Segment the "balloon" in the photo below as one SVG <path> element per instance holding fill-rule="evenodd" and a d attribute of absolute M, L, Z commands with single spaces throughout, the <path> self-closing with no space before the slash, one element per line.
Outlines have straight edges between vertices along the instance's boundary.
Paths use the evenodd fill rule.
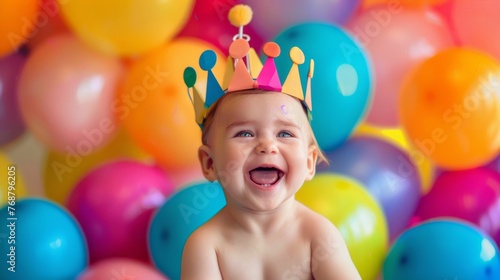
<path fill-rule="evenodd" d="M 307 70 L 309 66 L 309 59 L 314 59 L 314 76 L 312 80 L 312 90 L 313 118 L 311 124 L 321 149 L 325 151 L 331 150 L 339 145 L 347 139 L 363 117 L 371 97 L 372 83 L 372 75 L 370 63 L 366 54 L 351 36 L 342 29 L 333 25 L 320 23 L 307 23 L 294 26 L 285 30 L 274 39 L 280 45 L 282 55 L 275 59 L 280 78 L 286 77 L 292 64 L 288 54 L 291 47 L 297 46 L 302 49 L 306 57 L 307 65 L 301 65 L 306 67 L 301 73 L 303 88 L 306 84 Z"/>
<path fill-rule="evenodd" d="M 26 64 L 21 77 L 19 91 L 19 102 L 22 114 L 30 131 L 49 148 L 64 153 L 76 153 L 86 156 L 109 141 L 116 132 L 115 117 L 112 111 L 113 100 L 118 81 L 121 77 L 122 67 L 116 58 L 104 55 L 90 49 L 70 35 L 61 35 L 46 41 L 31 54 Z"/>
<path fill-rule="evenodd" d="M 120 279 L 127 280 L 125 279 L 136 280 L 168 280 L 165 276 L 152 267 L 136 260 L 124 258 L 110 258 L 98 262 L 92 265 L 86 270 L 78 276 L 77 280 L 101 280 Z"/>
<path fill-rule="evenodd" d="M 136 55 L 153 49 L 160 46 L 175 36 L 179 30 L 186 22 L 192 10 L 193 0 L 172 1 L 154 0 L 135 0 L 131 1 L 111 0 L 106 1 L 94 0 L 59 0 L 64 18 L 71 29 L 89 45 L 104 52 L 120 55 Z"/>
<path fill-rule="evenodd" d="M 383 280 L 394 280 L 405 279 L 409 280 L 426 279 L 475 279 L 479 280 L 500 279 L 500 260 L 498 248 L 494 243 L 491 238 L 473 226 L 462 222 L 450 220 L 434 220 L 419 225 L 406 231 L 395 242 L 389 252 L 383 266 Z"/>
<path fill-rule="evenodd" d="M 39 21 L 38 23 L 39 18 L 37 14 L 38 8 L 38 0 L 27 0 L 23 1 L 11 0 L 2 0 L 0 3 L 0 59 L 5 56 L 15 51 L 37 32 Z"/>
<path fill-rule="evenodd" d="M 340 174 L 355 179 L 363 184 L 366 189 L 380 205 L 384 213 L 387 223 L 391 240 L 398 236 L 407 226 L 415 210 L 420 198 L 420 180 L 417 169 L 407 154 L 397 147 L 386 141 L 377 138 L 364 136 L 357 136 L 349 140 L 337 149 L 332 151 L 327 154 L 330 164 L 324 171 Z"/>
<path fill-rule="evenodd" d="M 0 228 L 0 235 L 3 239 L 0 245 L 4 267 L 0 271 L 0 278 L 16 280 L 31 279 L 73 279 L 88 266 L 88 253 L 85 238 L 77 222 L 64 208 L 45 199 L 31 198 L 26 198 L 7 205 L 0 209 L 0 216 L 5 225 Z"/>
<path fill-rule="evenodd" d="M 315 1 L 287 0 L 275 0 L 271 1 L 263 0 L 243 0 L 244 3 L 252 7 L 254 14 L 252 22 L 250 23 L 261 36 L 267 40 L 277 35 L 286 28 L 296 24 L 314 21 L 342 24 L 350 18 L 360 3 L 360 0 Z"/>
<path fill-rule="evenodd" d="M 204 73 L 198 65 L 200 54 L 207 49 L 214 49 L 211 45 L 200 40 L 185 38 L 175 40 L 163 47 L 133 62 L 121 94 L 121 101 L 115 107 L 118 117 L 123 123 L 125 129 L 137 145 L 149 153 L 165 168 L 178 168 L 191 167 L 198 164 L 197 150 L 201 143 L 201 132 L 199 127 L 196 123 L 193 106 L 187 93 L 187 88 L 183 80 L 184 69 L 189 66 L 194 67 L 198 73 Z M 222 77 L 225 69 L 225 57 L 218 51 L 218 61 L 213 70 L 214 74 L 218 77 Z M 200 75 L 197 81 L 198 88 L 204 93 L 206 85 L 206 75 Z"/>
<path fill-rule="evenodd" d="M 191 233 L 211 218 L 224 207 L 226 203 L 222 187 L 216 182 L 207 182 L 194 184 L 179 190 L 170 197 L 156 213 L 153 217 L 149 232 L 148 245 L 150 254 L 154 263 L 157 268 L 171 279 L 180 279 L 182 254 L 184 246 Z"/>
<path fill-rule="evenodd" d="M 464 169 L 479 166 L 487 163 L 499 152 L 500 144 L 500 64 L 492 58 L 478 51 L 462 48 L 452 48 L 441 52 L 423 62 L 410 73 L 403 84 L 399 101 L 399 113 L 403 128 L 414 145 L 418 148 L 437 165 L 445 169 Z"/>
<path fill-rule="evenodd" d="M 2 206 L 10 200 L 18 199 L 22 198 L 26 196 L 26 188 L 18 167 L 18 166 L 11 161 L 5 155 L 0 152 L 0 169 L 6 175 L 2 175 L 2 184 L 0 184 L 0 189 L 1 193 L 0 198 L 0 207 Z"/>
<path fill-rule="evenodd" d="M 77 153 L 75 154 L 70 153 L 62 154 L 51 150 L 44 158 L 44 177 L 43 175 L 45 195 L 52 200 L 61 204 L 65 204 L 67 197 L 71 191 L 82 178 L 92 170 L 112 161 L 126 159 L 130 159 L 145 162 L 150 161 L 150 157 L 133 144 L 127 135 L 120 129 L 116 136 L 105 146 L 88 155 L 84 156 Z"/>
<path fill-rule="evenodd" d="M 94 263 L 105 258 L 118 257 L 125 257 L 145 261 L 149 260 L 146 243 L 148 226 L 154 211 L 161 206 L 175 188 L 163 171 L 157 167 L 128 160 L 122 160 L 105 164 L 86 175 L 75 187 L 68 196 L 67 207 L 75 216 L 80 223 L 87 238 L 89 246 L 90 262 Z"/>
<path fill-rule="evenodd" d="M 317 174 L 311 181 L 307 181 L 296 194 L 296 199 L 306 205 L 306 206 L 328 218 L 340 231 L 346 243 L 353 261 L 363 279 L 375 279 L 382 265 L 387 250 L 388 236 L 386 221 L 382 210 L 378 204 L 359 181 L 339 174 L 324 174 Z"/>
<path fill-rule="evenodd" d="M 478 226 L 486 233 L 496 240 L 497 244 L 500 244 L 500 174 L 494 171 L 484 168 L 477 168 L 468 170 L 454 171 L 445 171 L 438 176 L 432 189 L 427 195 L 423 196 L 415 212 L 414 222 L 418 222 L 427 220 L 438 217 L 452 217 L 466 220 Z"/>
<path fill-rule="evenodd" d="M 0 59 L 0 130 L 2 131 L 0 135 L 0 147 L 14 140 L 24 133 L 25 127 L 19 108 L 17 97 L 18 97 L 18 84 L 19 80 L 18 78 L 24 66 L 26 60 L 25 56 L 19 53 L 15 53 Z"/>
<path fill-rule="evenodd" d="M 193 11 L 189 19 L 177 36 L 178 37 L 193 37 L 203 40 L 212 44 L 226 55 L 228 54 L 229 45 L 231 44 L 233 36 L 238 33 L 238 28 L 231 25 L 227 18 L 229 9 L 239 2 L 235 0 L 228 2 L 224 1 L 216 2 L 212 0 L 196 0 L 194 6 Z M 244 33 L 250 36 L 250 45 L 258 52 L 263 44 L 261 36 L 256 33 L 250 24 L 244 27 Z"/>
<path fill-rule="evenodd" d="M 493 56 L 497 59 L 500 59 L 500 37 L 492 35 L 497 33 L 497 28 L 500 24 L 500 19 L 497 12 L 500 8 L 500 1 L 471 1 L 463 0 L 461 1 L 453 1 L 451 8 L 451 21 L 456 31 L 458 38 L 462 45 L 480 50 Z"/>
<path fill-rule="evenodd" d="M 410 143 L 401 128 L 390 128 L 378 127 L 363 123 L 357 129 L 352 136 L 368 136 L 375 137 L 387 141 L 396 146 L 408 154 L 413 164 L 417 167 L 421 185 L 421 193 L 424 194 L 428 193 L 434 181 L 436 171 L 431 161 L 419 150 Z"/>
<path fill-rule="evenodd" d="M 422 62 L 436 53 L 453 45 L 453 41 L 448 28 L 445 23 L 436 13 L 423 9 L 405 9 L 401 6 L 397 9 L 391 9 L 384 6 L 377 6 L 365 10 L 352 18 L 346 26 L 356 37 L 365 48 L 372 60 L 375 74 L 375 88 L 373 101 L 367 115 L 366 122 L 375 125 L 389 127 L 395 127 L 399 126 L 398 109 L 398 97 L 402 82 L 409 71 Z"/>
<path fill-rule="evenodd" d="M 396 1 L 392 0 L 363 0 L 362 3 L 362 8 L 366 8 L 377 5 L 381 5 L 385 4 L 388 7 L 407 7 L 416 8 L 437 5 L 441 4 L 444 2 L 449 0 L 400 0 Z"/>

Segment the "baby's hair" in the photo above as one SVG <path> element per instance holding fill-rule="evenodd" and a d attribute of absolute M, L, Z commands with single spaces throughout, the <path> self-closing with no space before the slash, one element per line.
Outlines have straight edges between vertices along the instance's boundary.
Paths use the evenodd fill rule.
<path fill-rule="evenodd" d="M 230 93 L 231 94 L 225 94 L 220 98 L 212 105 L 207 113 L 202 126 L 202 143 L 207 146 L 207 139 L 212 126 L 213 125 L 218 108 L 223 101 L 231 96 L 247 94 L 264 94 L 269 92 L 269 91 L 257 89 L 252 89 L 248 90 L 244 90 Z M 318 155 L 318 163 L 324 163 L 328 164 L 329 162 L 327 158 L 321 150 L 313 132 L 312 128 L 308 122 L 307 127 L 309 138 L 309 144 L 315 147 L 317 151 Z M 307 108 L 301 103 L 305 114 L 307 114 Z M 298 98 L 296 102 L 300 102 Z"/>

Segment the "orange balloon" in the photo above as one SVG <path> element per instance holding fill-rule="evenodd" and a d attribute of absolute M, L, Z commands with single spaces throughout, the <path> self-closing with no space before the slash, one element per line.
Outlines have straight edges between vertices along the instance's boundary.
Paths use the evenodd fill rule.
<path fill-rule="evenodd" d="M 362 7 L 365 8 L 372 6 L 377 5 L 385 4 L 392 7 L 393 8 L 397 8 L 398 6 L 403 7 L 419 7 L 432 6 L 442 4 L 449 0 L 400 0 L 396 1 L 392 0 L 364 0 L 362 3 Z"/>
<path fill-rule="evenodd" d="M 479 51 L 463 48 L 452 48 L 441 52 L 425 61 L 408 75 L 402 87 L 399 103 L 399 109 L 402 125 L 414 145 L 439 166 L 446 169 L 462 169 L 476 167 L 487 163 L 500 151 L 500 64 L 493 58 Z"/>
<path fill-rule="evenodd" d="M 189 66 L 194 67 L 198 73 L 197 86 L 203 93 L 206 85 L 206 77 L 198 64 L 199 57 L 203 51 L 215 48 L 204 41 L 192 38 L 174 39 L 166 45 L 136 60 L 131 62 L 129 74 L 124 83 L 119 103 L 115 105 L 115 110 L 125 129 L 136 143 L 155 158 L 163 168 L 178 168 L 191 167 L 198 164 L 197 150 L 201 143 L 201 131 L 195 120 L 195 114 L 183 78 L 184 69 Z M 218 61 L 212 70 L 217 77 L 223 77 L 225 66 L 225 56 L 217 50 Z"/>
<path fill-rule="evenodd" d="M 38 0 L 2 0 L 0 3 L 0 58 L 17 50 L 19 46 L 20 46 L 26 42 L 36 34 L 38 30 L 43 24 L 43 19 L 37 16 L 38 6 Z"/>

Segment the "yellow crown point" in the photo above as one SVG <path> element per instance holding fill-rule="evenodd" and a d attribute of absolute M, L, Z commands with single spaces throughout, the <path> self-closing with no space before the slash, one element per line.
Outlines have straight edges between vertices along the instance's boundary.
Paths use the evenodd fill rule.
<path fill-rule="evenodd" d="M 236 27 L 240 27 L 249 24 L 252 19 L 253 13 L 251 8 L 247 5 L 242 4 L 238 4 L 231 8 L 228 14 L 228 18 L 231 24 Z"/>

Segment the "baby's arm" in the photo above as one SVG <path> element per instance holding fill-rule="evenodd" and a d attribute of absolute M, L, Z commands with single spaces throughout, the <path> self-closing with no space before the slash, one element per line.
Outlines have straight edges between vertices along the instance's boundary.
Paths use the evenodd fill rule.
<path fill-rule="evenodd" d="M 338 279 L 345 280 L 349 279 L 357 280 L 361 278 L 351 258 L 343 238 L 338 230 L 330 221 L 323 217 L 316 219 L 317 223 L 314 227 L 316 231 L 315 237 L 312 241 L 312 270 L 315 280 L 321 280 L 325 279 L 328 280 Z"/>
<path fill-rule="evenodd" d="M 218 264 L 216 253 L 210 238 L 205 235 L 204 231 L 196 230 L 188 239 L 185 245 L 182 257 L 181 279 L 188 280 L 222 279 Z"/>

